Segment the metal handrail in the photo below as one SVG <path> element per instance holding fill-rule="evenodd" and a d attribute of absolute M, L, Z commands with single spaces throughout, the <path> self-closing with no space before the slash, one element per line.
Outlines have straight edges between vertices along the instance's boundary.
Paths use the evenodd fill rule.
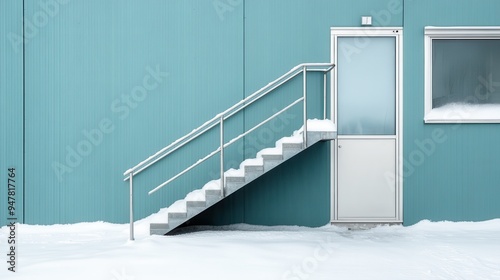
<path fill-rule="evenodd" d="M 133 167 L 124 172 L 124 181 L 129 180 L 130 190 L 130 240 L 134 240 L 133 227 L 133 177 L 152 165 L 190 142 L 214 127 L 220 125 L 220 146 L 215 150 L 206 156 L 161 184 L 149 192 L 150 195 L 216 154 L 220 152 L 221 196 L 225 197 L 224 188 L 224 148 L 225 148 L 253 131 L 300 102 L 303 102 L 303 145 L 307 146 L 307 72 L 323 72 L 323 103 L 323 118 L 326 119 L 326 109 L 327 73 L 331 71 L 335 65 L 332 63 L 304 63 L 296 66 L 289 71 L 262 88 L 258 90 L 246 98 L 240 101 L 228 109 L 214 117 L 189 133 L 185 135 Z M 224 143 L 224 121 L 274 90 L 295 77 L 301 73 L 303 74 L 303 96 L 290 104 L 270 117 L 226 143 Z"/>

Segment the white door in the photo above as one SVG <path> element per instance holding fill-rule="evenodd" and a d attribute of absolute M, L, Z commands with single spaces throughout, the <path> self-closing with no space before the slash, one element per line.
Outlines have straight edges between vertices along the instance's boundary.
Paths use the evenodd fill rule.
<path fill-rule="evenodd" d="M 401 84 L 401 56 L 402 30 L 395 28 L 332 28 L 332 57 L 335 64 L 333 90 L 334 95 L 332 107 L 338 130 L 338 140 L 333 142 L 332 211 L 332 222 L 402 222 L 401 197 L 401 182 L 399 177 L 401 148 L 400 120 Z"/>

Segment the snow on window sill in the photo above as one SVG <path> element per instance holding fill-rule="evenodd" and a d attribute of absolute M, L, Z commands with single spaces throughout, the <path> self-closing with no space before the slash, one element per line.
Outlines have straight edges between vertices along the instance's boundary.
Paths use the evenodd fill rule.
<path fill-rule="evenodd" d="M 453 103 L 437 108 L 435 108 L 426 113 L 424 120 L 425 123 L 500 123 L 500 104 L 475 104 Z"/>

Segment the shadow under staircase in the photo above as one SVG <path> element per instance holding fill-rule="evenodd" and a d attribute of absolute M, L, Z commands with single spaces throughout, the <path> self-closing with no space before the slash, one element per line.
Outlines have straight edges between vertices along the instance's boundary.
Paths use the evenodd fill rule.
<path fill-rule="evenodd" d="M 150 191 L 151 194 L 162 188 L 208 159 L 218 154 L 220 158 L 220 179 L 211 181 L 200 189 L 191 192 L 184 198 L 173 203 L 170 207 L 162 209 L 159 213 L 159 220 L 150 223 L 150 234 L 165 235 L 192 218 L 238 190 L 247 184 L 309 147 L 320 141 L 336 139 L 336 127 L 333 122 L 326 118 L 327 90 L 327 75 L 335 66 L 331 63 L 305 63 L 296 66 L 288 72 L 225 111 L 219 114 L 196 129 L 167 146 L 140 163 L 126 171 L 124 181 L 128 180 L 130 188 L 130 239 L 134 241 L 133 194 L 133 178 L 141 172 L 216 126 L 219 126 L 220 138 L 220 144 L 218 148 Z M 257 153 L 256 158 L 246 160 L 241 163 L 239 169 L 230 169 L 224 172 L 224 149 L 278 116 L 301 102 L 303 106 L 303 126 L 291 136 L 282 138 L 276 142 L 276 146 L 264 149 Z M 224 143 L 224 122 L 229 118 L 300 74 L 303 74 L 303 96 L 297 99 L 265 120 L 229 141 Z M 307 115 L 307 72 L 323 72 L 323 120 L 308 120 Z"/>

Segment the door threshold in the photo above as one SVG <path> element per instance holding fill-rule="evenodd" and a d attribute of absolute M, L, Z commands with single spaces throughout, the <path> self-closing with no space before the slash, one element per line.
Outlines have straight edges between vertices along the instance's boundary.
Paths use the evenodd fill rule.
<path fill-rule="evenodd" d="M 395 222 L 341 222 L 335 221 L 337 222 L 331 222 L 331 225 L 334 225 L 340 227 L 346 228 L 350 230 L 365 230 L 374 228 L 380 226 L 389 226 L 402 225 L 402 222 L 399 221 Z"/>

